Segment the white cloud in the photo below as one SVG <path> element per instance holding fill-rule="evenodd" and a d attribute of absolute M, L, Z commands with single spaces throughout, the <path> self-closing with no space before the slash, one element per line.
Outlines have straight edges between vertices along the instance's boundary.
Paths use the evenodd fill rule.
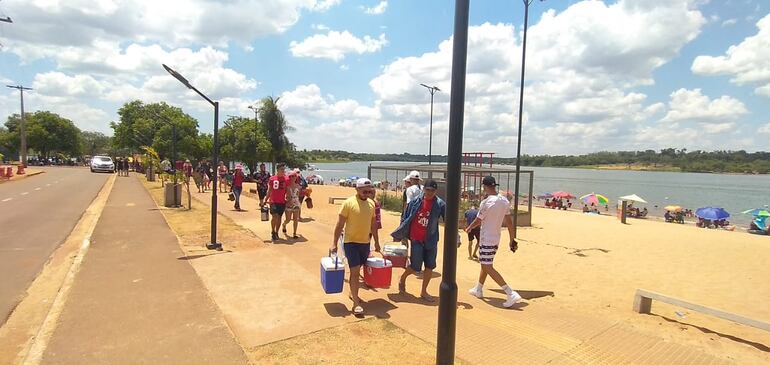
<path fill-rule="evenodd" d="M 383 33 L 376 39 L 367 35 L 360 39 L 346 30 L 342 32 L 330 31 L 325 34 L 317 34 L 309 37 L 300 42 L 292 41 L 290 44 L 290 49 L 293 56 L 298 57 L 323 58 L 334 60 L 335 62 L 343 60 L 347 54 L 353 53 L 360 54 L 377 52 L 383 47 L 389 43 Z"/>
<path fill-rule="evenodd" d="M 731 26 L 737 24 L 737 19 L 735 18 L 730 18 L 732 19 L 728 19 L 722 22 L 721 25 L 723 27 Z"/>
<path fill-rule="evenodd" d="M 323 12 L 328 10 L 333 7 L 338 5 L 343 1 L 341 0 L 319 0 L 312 6 L 312 10 L 317 11 Z"/>
<path fill-rule="evenodd" d="M 661 122 L 672 123 L 694 121 L 692 122 L 722 124 L 726 122 L 731 122 L 736 120 L 749 112 L 742 102 L 729 96 L 721 96 L 720 98 L 712 100 L 707 96 L 702 94 L 701 89 L 688 90 L 683 88 L 672 93 L 668 112 Z"/>
<path fill-rule="evenodd" d="M 746 38 L 740 43 L 729 47 L 723 56 L 696 56 L 691 68 L 694 73 L 704 75 L 727 75 L 732 76 L 731 81 L 738 85 L 757 85 L 755 93 L 770 97 L 770 13 L 756 23 L 759 30 L 757 34 Z"/>
<path fill-rule="evenodd" d="M 760 127 L 757 132 L 761 134 L 770 134 L 770 123 L 767 123 L 761 126 Z"/>
<path fill-rule="evenodd" d="M 323 24 L 312 24 L 311 27 L 311 29 L 322 31 L 326 31 L 330 29 L 329 27 Z"/>
<path fill-rule="evenodd" d="M 375 15 L 383 14 L 386 10 L 388 5 L 388 2 L 383 0 L 379 2 L 376 6 L 372 7 L 367 7 L 363 9 L 366 14 Z"/>

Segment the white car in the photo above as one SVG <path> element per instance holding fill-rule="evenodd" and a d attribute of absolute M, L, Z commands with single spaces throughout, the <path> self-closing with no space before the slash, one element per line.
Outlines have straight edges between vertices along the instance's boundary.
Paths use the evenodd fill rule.
<path fill-rule="evenodd" d="M 111 158 L 112 157 L 106 156 L 96 156 L 92 158 L 90 168 L 91 172 L 105 171 L 111 173 L 115 171 L 115 167 L 114 163 Z"/>

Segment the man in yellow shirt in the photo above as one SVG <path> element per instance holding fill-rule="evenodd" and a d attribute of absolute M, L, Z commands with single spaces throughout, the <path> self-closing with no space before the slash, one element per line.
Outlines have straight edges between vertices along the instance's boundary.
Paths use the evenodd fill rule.
<path fill-rule="evenodd" d="M 356 195 L 345 200 L 340 208 L 338 221 L 334 231 L 333 243 L 330 248 L 330 252 L 337 252 L 337 243 L 342 235 L 343 229 L 345 230 L 343 242 L 344 250 L 350 269 L 349 285 L 351 298 L 353 302 L 353 314 L 358 315 L 364 314 L 358 294 L 360 269 L 365 264 L 370 253 L 370 237 L 374 237 L 375 251 L 380 252 L 380 246 L 375 217 L 375 205 L 373 200 L 375 192 L 370 179 L 362 178 L 356 181 Z"/>

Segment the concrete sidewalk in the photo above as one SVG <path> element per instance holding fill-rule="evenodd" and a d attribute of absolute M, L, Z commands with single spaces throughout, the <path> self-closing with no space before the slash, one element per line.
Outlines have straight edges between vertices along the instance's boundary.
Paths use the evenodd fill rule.
<path fill-rule="evenodd" d="M 487 289 L 489 297 L 482 301 L 470 296 L 466 291 L 475 283 L 479 264 L 466 263 L 461 259 L 456 270 L 459 288 L 456 356 L 473 363 L 579 364 L 662 363 L 722 364 L 730 362 L 704 353 L 696 347 L 643 333 L 620 321 L 593 314 L 571 312 L 550 304 L 552 292 L 515 287 L 526 300 L 508 311 L 502 307 L 503 295 L 492 286 Z M 351 314 L 346 285 L 345 294 L 324 295 L 318 282 L 318 262 L 328 249 L 337 215 L 328 209 L 302 210 L 306 222 L 299 224 L 299 240 L 285 239 L 257 251 L 236 251 L 193 264 L 224 313 L 239 340 L 246 349 L 355 319 Z M 427 303 L 411 294 L 401 295 L 396 293 L 396 283 L 402 271 L 395 268 L 391 289 L 368 289 L 361 293 L 367 315 L 388 319 L 400 327 L 432 344 L 436 342 L 437 303 Z M 269 223 L 259 221 L 258 202 L 252 198 L 241 198 L 241 205 L 247 212 L 234 212 L 226 194 L 220 194 L 219 212 L 266 241 L 269 237 Z M 382 243 L 390 241 L 388 234 L 395 226 L 399 218 L 395 213 L 383 212 L 383 229 L 380 233 Z M 313 198 L 317 206 L 326 204 L 329 193 L 322 188 L 314 188 Z M 409 293 L 417 293 L 419 281 L 412 276 L 407 283 Z M 429 291 L 437 296 L 440 276 L 431 281 Z M 511 267 L 511 258 L 501 254 L 501 268 Z M 208 195 L 196 194 L 199 204 L 210 205 Z M 241 302 L 260 302 L 260 307 L 242 306 Z M 441 251 L 437 271 L 441 271 Z"/>
<path fill-rule="evenodd" d="M 176 237 L 167 225 L 149 194 L 135 177 L 117 179 L 106 206 L 92 236 L 91 247 L 78 273 L 56 329 L 43 356 L 43 363 L 56 364 L 136 364 L 140 363 L 187 364 L 246 364 L 248 360 L 227 326 L 220 311 L 211 299 L 201 281 L 181 251 Z"/>

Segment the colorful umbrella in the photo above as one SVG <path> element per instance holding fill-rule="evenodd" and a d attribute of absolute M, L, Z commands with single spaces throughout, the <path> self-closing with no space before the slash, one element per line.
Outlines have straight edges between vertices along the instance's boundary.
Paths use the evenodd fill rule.
<path fill-rule="evenodd" d="M 679 212 L 683 210 L 684 209 L 680 206 L 673 205 L 669 205 L 669 206 L 664 207 L 665 210 L 673 212 Z"/>
<path fill-rule="evenodd" d="M 609 202 L 608 198 L 600 194 L 592 193 L 580 197 L 581 201 L 582 201 L 587 204 L 601 205 L 605 205 L 609 203 Z"/>
<path fill-rule="evenodd" d="M 619 199 L 627 201 L 631 201 L 641 203 L 648 203 L 644 199 L 635 194 L 630 195 L 624 196 L 623 196 L 619 198 Z"/>
<path fill-rule="evenodd" d="M 725 219 L 731 216 L 730 214 L 722 208 L 714 207 L 704 207 L 696 210 L 695 215 L 700 218 L 712 220 L 716 220 Z"/>
<path fill-rule="evenodd" d="M 756 209 L 752 209 L 741 212 L 744 214 L 750 214 L 756 217 L 770 217 L 770 212 L 766 209 L 754 208 Z"/>
<path fill-rule="evenodd" d="M 555 198 L 560 199 L 573 199 L 576 197 L 570 193 L 563 191 L 558 191 L 553 193 L 552 192 L 552 196 Z"/>
<path fill-rule="evenodd" d="M 544 193 L 546 194 L 539 195 L 538 194 L 537 199 L 549 199 L 553 197 L 554 196 L 550 193 Z"/>

